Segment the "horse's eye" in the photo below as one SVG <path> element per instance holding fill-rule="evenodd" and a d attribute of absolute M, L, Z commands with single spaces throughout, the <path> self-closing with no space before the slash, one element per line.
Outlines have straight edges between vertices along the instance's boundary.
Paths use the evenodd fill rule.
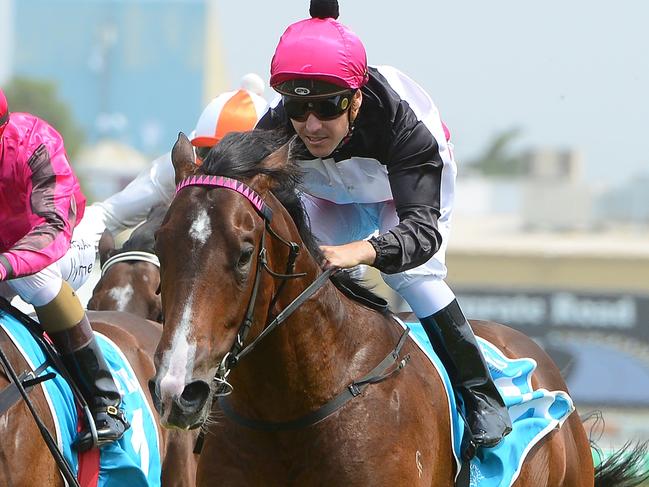
<path fill-rule="evenodd" d="M 246 266 L 250 263 L 253 253 L 254 249 L 251 247 L 242 250 L 241 254 L 239 258 L 238 265 L 241 268 Z"/>

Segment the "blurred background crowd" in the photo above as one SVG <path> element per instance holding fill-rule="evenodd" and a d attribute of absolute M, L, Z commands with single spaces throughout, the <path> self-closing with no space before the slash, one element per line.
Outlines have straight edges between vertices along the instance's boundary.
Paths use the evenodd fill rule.
<path fill-rule="evenodd" d="M 649 5 L 637 0 L 614 4 L 597 0 L 522 2 L 514 0 L 438 2 L 370 0 L 341 0 L 341 21 L 353 28 L 365 42 L 370 64 L 394 64 L 420 83 L 433 97 L 451 131 L 459 170 L 452 238 L 447 253 L 448 279 L 468 317 L 494 320 L 513 326 L 534 337 L 560 365 L 581 414 L 602 410 L 606 421 L 594 427 L 593 436 L 604 447 L 615 447 L 631 439 L 649 439 L 649 152 L 644 144 L 649 123 L 649 60 L 645 25 Z M 214 0 L 0 0 L 0 82 L 14 111 L 27 111 L 43 117 L 63 134 L 72 164 L 90 201 L 101 200 L 122 188 L 156 157 L 169 150 L 179 131 L 190 132 L 205 103 L 222 91 L 237 88 L 244 73 L 257 72 L 267 83 L 271 54 L 285 25 L 308 15 L 307 0 L 229 2 Z M 398 310 L 406 306 L 378 284 Z M 92 281 L 79 294 L 87 300 L 92 289 Z M 275 95 L 266 88 L 268 101 Z"/>

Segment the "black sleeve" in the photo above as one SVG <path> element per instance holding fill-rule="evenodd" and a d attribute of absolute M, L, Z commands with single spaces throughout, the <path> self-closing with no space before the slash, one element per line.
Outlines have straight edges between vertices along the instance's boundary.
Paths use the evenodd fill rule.
<path fill-rule="evenodd" d="M 269 130 L 282 126 L 286 125 L 288 121 L 284 113 L 283 105 L 281 102 L 275 107 L 270 107 L 268 110 L 257 123 L 255 127 L 260 129 Z"/>
<path fill-rule="evenodd" d="M 390 274 L 404 271 L 418 266 L 429 260 L 438 250 L 441 244 L 441 236 L 437 227 L 437 221 L 440 216 L 440 198 L 443 163 L 437 142 L 428 128 L 418 120 L 408 105 L 402 102 L 396 115 L 392 133 L 392 140 L 387 149 L 386 158 L 390 185 L 400 223 L 389 231 L 369 240 L 378 254 L 373 265 L 383 272 Z"/>

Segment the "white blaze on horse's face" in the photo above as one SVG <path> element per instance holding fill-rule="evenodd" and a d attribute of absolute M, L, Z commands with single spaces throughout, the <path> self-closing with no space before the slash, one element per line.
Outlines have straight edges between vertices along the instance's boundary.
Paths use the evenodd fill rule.
<path fill-rule="evenodd" d="M 166 404 L 171 401 L 174 397 L 179 397 L 182 393 L 188 380 L 193 377 L 193 371 L 196 348 L 196 343 L 189 340 L 189 334 L 191 329 L 193 298 L 190 296 L 185 305 L 182 316 L 174 335 L 171 345 L 165 352 L 161 361 L 161 378 L 159 388 L 160 396 L 162 403 Z M 167 416 L 172 408 L 165 408 Z"/>
<path fill-rule="evenodd" d="M 133 287 L 130 283 L 125 286 L 121 287 L 116 287 L 109 290 L 108 296 L 114 300 L 116 304 L 117 311 L 125 311 L 127 306 L 131 299 L 134 293 Z"/>
<path fill-rule="evenodd" d="M 201 244 L 205 244 L 209 238 L 211 233 L 211 224 L 209 216 L 207 212 L 204 208 L 199 208 L 197 212 L 196 216 L 190 228 L 189 235 L 193 239 Z"/>

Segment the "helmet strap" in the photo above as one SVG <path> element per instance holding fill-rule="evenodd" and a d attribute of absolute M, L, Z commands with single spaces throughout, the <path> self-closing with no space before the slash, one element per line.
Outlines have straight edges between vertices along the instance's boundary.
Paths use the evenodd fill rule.
<path fill-rule="evenodd" d="M 348 120 L 348 132 L 338 145 L 334 151 L 335 152 L 339 150 L 343 146 L 352 138 L 354 132 L 355 126 L 355 118 L 352 114 L 353 111 L 351 105 L 347 112 Z"/>

